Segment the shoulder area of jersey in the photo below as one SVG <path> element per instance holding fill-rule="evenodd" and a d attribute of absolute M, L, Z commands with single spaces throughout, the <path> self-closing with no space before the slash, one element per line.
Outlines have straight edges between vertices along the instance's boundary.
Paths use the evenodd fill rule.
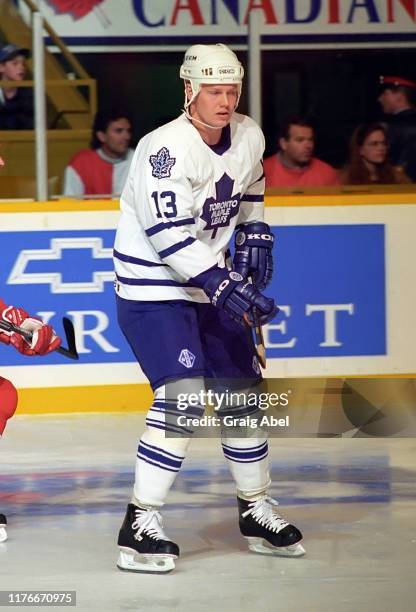
<path fill-rule="evenodd" d="M 167 135 L 171 135 L 177 138 L 179 134 L 183 134 L 188 132 L 193 134 L 192 124 L 183 112 L 178 117 L 170 121 L 165 123 L 154 130 L 152 133 L 156 136 L 160 134 Z"/>
<path fill-rule="evenodd" d="M 256 129 L 260 131 L 261 131 L 260 127 L 254 119 L 247 115 L 245 115 L 240 113 L 234 112 L 232 116 L 232 120 L 233 120 L 238 124 L 245 128 L 249 128 Z"/>
<path fill-rule="evenodd" d="M 152 146 L 155 144 L 160 143 L 184 150 L 191 148 L 193 140 L 196 139 L 197 134 L 192 125 L 184 114 L 183 114 L 175 119 L 160 126 L 143 137 L 141 141 Z"/>
<path fill-rule="evenodd" d="M 168 152 L 170 157 L 176 160 L 176 168 L 180 165 L 185 164 L 186 166 L 193 165 L 196 159 L 204 157 L 204 149 L 198 133 L 193 127 L 185 115 L 181 115 L 176 119 L 169 122 L 146 135 L 141 141 L 141 150 L 143 154 L 159 155 L 162 150 Z"/>
<path fill-rule="evenodd" d="M 248 141 L 251 147 L 264 149 L 265 144 L 264 135 L 258 124 L 251 117 L 237 113 L 234 113 L 231 121 L 232 133 L 234 136 L 243 141 Z"/>

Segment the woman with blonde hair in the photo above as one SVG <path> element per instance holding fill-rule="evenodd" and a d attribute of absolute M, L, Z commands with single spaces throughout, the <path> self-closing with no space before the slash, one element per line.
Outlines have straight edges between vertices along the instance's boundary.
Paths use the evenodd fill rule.
<path fill-rule="evenodd" d="M 349 161 L 340 174 L 342 184 L 356 185 L 359 184 L 397 184 L 410 183 L 411 181 L 400 166 L 393 166 L 388 159 L 388 147 L 387 132 L 384 126 L 378 123 L 360 124 L 355 130 L 351 138 L 350 147 Z"/>

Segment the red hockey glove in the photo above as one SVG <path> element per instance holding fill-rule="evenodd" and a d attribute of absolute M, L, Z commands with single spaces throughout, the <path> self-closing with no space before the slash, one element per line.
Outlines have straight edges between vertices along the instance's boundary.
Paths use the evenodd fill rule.
<path fill-rule="evenodd" d="M 29 342 L 21 334 L 12 331 L 10 332 L 0 329 L 0 341 L 6 344 L 11 344 L 21 353 L 25 355 L 43 355 L 54 351 L 60 346 L 61 340 L 55 333 L 51 326 L 43 323 L 40 319 L 30 316 L 24 309 L 7 306 L 0 301 L 0 318 L 6 322 L 10 322 L 28 332 L 32 332 L 32 338 Z"/>

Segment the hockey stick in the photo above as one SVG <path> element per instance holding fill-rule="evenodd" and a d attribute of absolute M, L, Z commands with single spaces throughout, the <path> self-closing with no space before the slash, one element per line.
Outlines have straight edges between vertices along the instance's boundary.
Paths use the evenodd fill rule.
<path fill-rule="evenodd" d="M 66 348 L 61 346 L 55 351 L 72 360 L 78 360 L 79 356 L 76 347 L 74 327 L 72 321 L 65 316 L 62 320 L 68 347 Z M 5 331 L 18 333 L 30 342 L 33 334 L 13 324 L 13 323 L 0 320 L 0 328 L 5 330 Z"/>
<path fill-rule="evenodd" d="M 263 332 L 262 327 L 259 321 L 255 307 L 253 307 L 253 314 L 254 326 L 250 325 L 248 318 L 245 314 L 244 318 L 246 322 L 249 326 L 254 328 L 254 335 L 256 351 L 259 362 L 262 368 L 265 369 L 267 364 L 266 361 L 266 353 Z M 251 276 L 249 278 L 254 287 L 255 285 L 254 280 Z"/>
<path fill-rule="evenodd" d="M 267 364 L 266 361 L 266 353 L 265 349 L 263 332 L 262 327 L 258 320 L 257 313 L 255 308 L 253 308 L 254 330 L 254 335 L 257 355 L 262 368 L 265 369 Z"/>

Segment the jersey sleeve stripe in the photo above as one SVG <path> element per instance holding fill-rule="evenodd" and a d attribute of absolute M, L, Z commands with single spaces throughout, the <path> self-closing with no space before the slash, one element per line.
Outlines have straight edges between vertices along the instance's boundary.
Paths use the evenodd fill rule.
<path fill-rule="evenodd" d="M 132 256 L 121 253 L 114 249 L 113 252 L 114 257 L 120 260 L 125 262 L 144 266 L 149 267 L 166 267 L 166 264 L 154 262 L 137 258 Z"/>
<path fill-rule="evenodd" d="M 168 248 L 158 252 L 158 255 L 163 259 L 190 245 L 195 242 L 196 239 L 190 236 L 184 240 L 169 247 Z"/>
<path fill-rule="evenodd" d="M 170 280 L 164 279 L 142 279 L 123 277 L 116 274 L 116 278 L 120 283 L 128 285 L 149 286 L 159 286 L 182 287 L 193 287 L 193 285 L 187 282 L 181 283 L 177 281 Z"/>
<path fill-rule="evenodd" d="M 182 219 L 175 221 L 166 222 L 162 222 L 145 230 L 146 236 L 150 237 L 162 231 L 173 227 L 177 227 L 189 225 L 194 225 L 196 221 L 192 218 L 185 218 L 187 219 Z"/>
<path fill-rule="evenodd" d="M 264 195 L 262 194 L 260 195 L 244 194 L 241 199 L 241 201 L 259 202 L 263 202 L 264 200 Z"/>

